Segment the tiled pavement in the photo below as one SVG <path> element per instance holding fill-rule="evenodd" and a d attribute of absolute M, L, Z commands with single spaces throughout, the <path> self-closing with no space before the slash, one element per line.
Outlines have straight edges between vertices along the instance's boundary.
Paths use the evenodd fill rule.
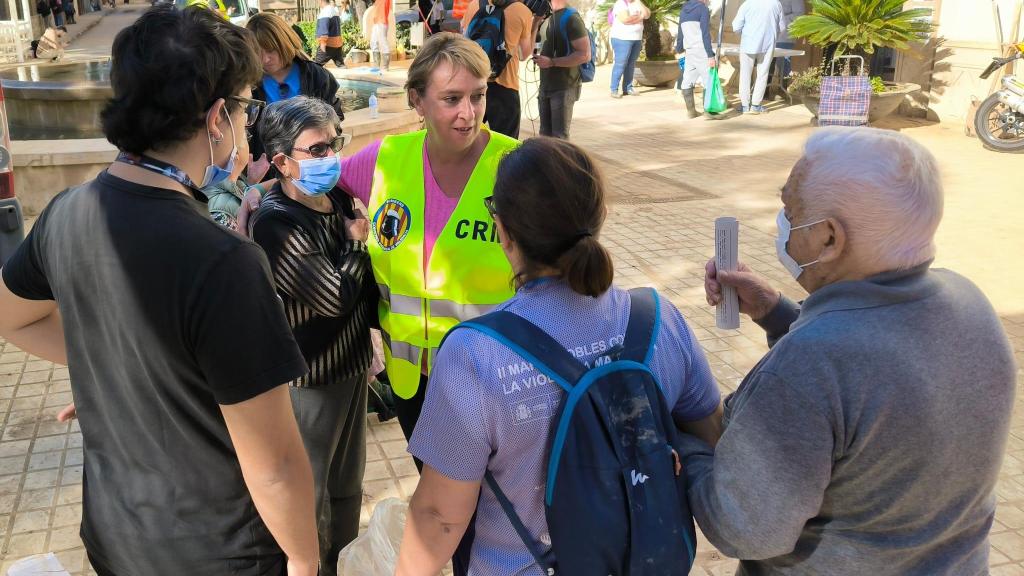
<path fill-rule="evenodd" d="M 809 115 L 798 107 L 776 110 L 765 116 L 683 121 L 680 101 L 668 90 L 612 101 L 605 94 L 607 67 L 603 67 L 577 107 L 573 138 L 599 157 L 613 201 L 603 240 L 615 256 L 617 281 L 622 286 L 654 285 L 680 307 L 695 330 L 724 392 L 731 391 L 766 350 L 762 333 L 748 321 L 737 331 L 726 332 L 715 329 L 713 312 L 704 304 L 702 286 L 703 264 L 712 253 L 712 222 L 719 215 L 736 215 L 741 221 L 741 259 L 776 281 L 788 295 L 800 297 L 800 291 L 776 261 L 772 242 L 778 191 L 807 134 Z M 0 532 L 3 574 L 12 560 L 37 552 L 53 551 L 73 574 L 90 574 L 77 533 L 80 516 L 81 437 L 75 425 L 57 424 L 52 416 L 70 399 L 67 370 L 30 357 L 0 340 L 0 424 Z M 1024 297 L 1018 294 L 1024 272 L 1014 259 L 1024 252 L 1024 235 L 1013 220 L 1024 209 L 1024 196 L 1002 184 L 1009 167 L 1022 160 L 983 151 L 976 141 L 962 137 L 958 126 L 899 121 L 889 125 L 921 140 L 939 158 L 947 185 L 946 217 L 938 235 L 938 264 L 958 270 L 977 282 L 992 300 L 1012 340 L 1019 364 L 1024 363 Z M 991 573 L 1002 576 L 1024 574 L 1024 394 L 1018 389 L 1011 436 L 997 492 L 999 505 L 992 533 Z M 367 449 L 364 521 L 377 500 L 392 496 L 407 498 L 415 488 L 417 477 L 398 426 L 393 423 L 371 425 Z M 700 547 L 696 574 L 724 575 L 733 573 L 736 561 L 721 558 L 705 541 Z"/>

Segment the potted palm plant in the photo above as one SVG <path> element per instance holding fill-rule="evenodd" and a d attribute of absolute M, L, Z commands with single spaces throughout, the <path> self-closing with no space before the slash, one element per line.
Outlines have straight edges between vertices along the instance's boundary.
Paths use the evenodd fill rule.
<path fill-rule="evenodd" d="M 802 96 L 805 105 L 816 116 L 820 99 L 819 88 L 821 75 L 828 73 L 829 63 L 833 57 L 849 54 L 863 56 L 867 62 L 877 48 L 908 49 L 911 43 L 927 41 L 933 29 L 930 19 L 932 11 L 926 8 L 904 9 L 905 0 L 809 0 L 809 14 L 798 17 L 790 26 L 790 35 L 796 38 L 805 38 L 809 43 L 824 48 L 825 58 L 821 66 L 815 67 L 795 77 L 790 89 L 792 93 Z M 869 123 L 893 113 L 907 96 L 922 89 L 918 84 L 885 82 L 879 77 L 872 77 L 873 93 L 869 115 Z"/>
<path fill-rule="evenodd" d="M 678 16 L 682 5 L 686 0 L 641 0 L 650 11 L 651 15 L 644 23 L 641 57 L 638 62 L 634 78 L 640 85 L 653 87 L 668 85 L 675 81 L 679 73 L 678 65 L 673 53 L 673 40 L 671 34 L 663 32 L 663 28 L 674 29 L 677 25 Z M 606 14 L 615 4 L 615 0 L 607 0 L 598 9 L 600 14 Z"/>

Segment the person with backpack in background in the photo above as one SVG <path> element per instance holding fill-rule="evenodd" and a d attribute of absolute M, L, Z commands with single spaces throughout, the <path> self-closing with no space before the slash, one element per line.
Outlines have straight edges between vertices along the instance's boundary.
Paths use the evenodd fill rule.
<path fill-rule="evenodd" d="M 519 76 L 520 62 L 532 54 L 537 30 L 532 11 L 519 0 L 488 0 L 483 5 L 477 0 L 471 0 L 462 22 L 467 37 L 481 45 L 491 62 L 493 76 L 489 79 L 486 97 L 487 104 L 484 120 L 491 130 L 515 138 L 519 138 L 521 115 L 521 103 L 519 93 L 520 80 Z"/>
<path fill-rule="evenodd" d="M 617 0 L 612 9 L 612 19 L 610 35 L 614 58 L 611 79 L 611 97 L 620 98 L 624 95 L 636 95 L 633 85 L 635 67 L 642 48 L 643 24 L 651 15 L 650 11 L 641 0 Z M 619 91 L 621 81 L 621 94 Z"/>
<path fill-rule="evenodd" d="M 575 9 L 568 7 L 567 0 L 551 0 L 552 16 L 548 19 L 540 54 L 533 58 L 540 71 L 540 85 L 538 101 L 541 135 L 568 139 L 574 106 L 580 95 L 582 79 L 581 65 L 590 62 L 593 58 L 591 37 L 581 16 Z"/>
<path fill-rule="evenodd" d="M 707 83 L 710 70 L 717 65 L 711 39 L 710 28 L 710 11 L 708 7 L 708 0 L 687 0 L 680 10 L 679 23 L 675 49 L 676 53 L 685 52 L 682 81 L 680 85 L 688 117 L 692 119 L 700 116 L 696 110 L 694 95 L 694 88 L 697 82 Z"/>
<path fill-rule="evenodd" d="M 484 201 L 497 225 L 498 238 L 515 274 L 516 295 L 491 314 L 472 320 L 447 335 L 432 372 L 423 411 L 408 449 L 425 463 L 421 480 L 411 500 L 396 572 L 399 576 L 436 576 L 452 556 L 467 530 L 472 533 L 453 560 L 457 574 L 544 576 L 553 560 L 561 574 L 686 574 L 692 561 L 694 533 L 676 456 L 671 448 L 677 426 L 711 444 L 718 442 L 721 425 L 721 399 L 703 351 L 678 309 L 649 288 L 628 292 L 613 285 L 612 259 L 598 239 L 607 213 L 605 186 L 596 164 L 584 151 L 566 140 L 532 137 L 501 160 L 493 196 Z M 614 452 L 651 466 L 611 461 Z M 568 421 L 571 439 L 553 449 Z M 655 565 L 628 568 L 655 557 Z M 563 392 L 567 382 L 575 384 L 573 395 Z M 549 460 L 557 464 L 558 475 L 553 479 Z"/>
<path fill-rule="evenodd" d="M 44 29 L 50 28 L 52 26 L 51 11 L 48 0 L 38 0 L 36 8 L 39 15 L 43 19 Z"/>

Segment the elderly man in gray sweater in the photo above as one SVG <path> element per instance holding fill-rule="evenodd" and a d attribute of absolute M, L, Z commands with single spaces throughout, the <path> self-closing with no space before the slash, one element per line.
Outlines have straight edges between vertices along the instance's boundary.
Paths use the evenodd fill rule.
<path fill-rule="evenodd" d="M 935 158 L 923 147 L 900 133 L 866 128 L 826 128 L 813 133 L 783 190 L 776 247 L 781 263 L 810 294 L 800 306 L 782 296 L 745 266 L 733 273 L 719 272 L 709 262 L 705 286 L 710 304 L 719 302 L 722 284 L 737 286 L 741 310 L 766 329 L 772 348 L 725 403 L 724 433 L 715 449 L 689 436 L 682 454 L 692 510 L 704 534 L 722 553 L 742 559 L 738 574 L 987 575 L 988 535 L 995 513 L 994 487 L 1008 438 L 1016 370 L 1010 344 L 991 305 L 977 287 L 957 273 L 929 267 L 935 251 L 933 237 L 943 212 L 943 194 Z"/>

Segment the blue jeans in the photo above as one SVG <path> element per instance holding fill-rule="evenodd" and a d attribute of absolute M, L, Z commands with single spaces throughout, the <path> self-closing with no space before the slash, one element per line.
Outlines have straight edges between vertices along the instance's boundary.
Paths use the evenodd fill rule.
<path fill-rule="evenodd" d="M 618 92 L 621 80 L 622 92 L 627 93 L 632 91 L 633 79 L 636 62 L 640 54 L 641 40 L 624 40 L 611 38 L 611 43 L 614 55 L 614 62 L 612 70 L 610 92 Z"/>

